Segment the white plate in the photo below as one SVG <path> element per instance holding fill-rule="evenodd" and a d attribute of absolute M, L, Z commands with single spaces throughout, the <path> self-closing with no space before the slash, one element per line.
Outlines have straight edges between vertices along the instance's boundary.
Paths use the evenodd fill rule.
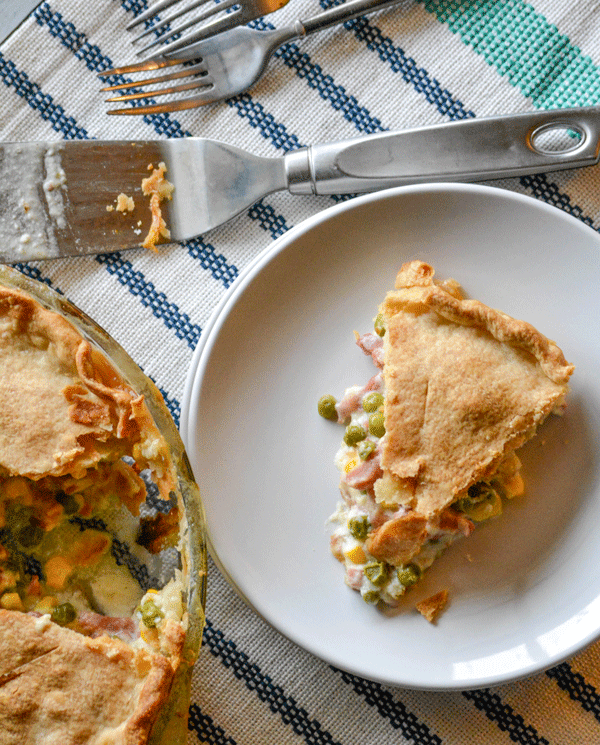
<path fill-rule="evenodd" d="M 538 201 L 502 190 L 468 185 L 430 185 L 395 189 L 361 197 L 326 210 L 289 231 L 253 262 L 236 282 L 210 321 L 190 369 L 182 409 L 182 434 L 203 497 L 212 553 L 222 570 L 254 610 L 294 642 L 337 667 L 376 681 L 415 688 L 462 689 L 493 685 L 537 672 L 561 661 L 596 639 L 600 630 L 600 566 L 597 527 L 600 516 L 600 237 L 580 222 Z M 364 383 L 373 372 L 372 364 L 354 344 L 353 330 L 369 331 L 377 306 L 403 262 L 416 257 L 434 264 L 438 277 L 455 276 L 470 295 L 532 323 L 560 344 L 568 359 L 577 365 L 566 415 L 548 421 L 539 435 L 522 450 L 528 495 L 510 503 L 502 518 L 480 526 L 468 540 L 458 542 L 429 570 L 423 583 L 409 593 L 410 605 L 391 618 L 375 610 L 343 583 L 343 567 L 329 554 L 327 519 L 338 501 L 337 472 L 332 463 L 343 429 L 317 416 L 316 401 L 325 392 L 340 396 L 348 385 Z M 414 601 L 441 587 L 450 587 L 451 603 L 435 627 L 411 609 Z"/>

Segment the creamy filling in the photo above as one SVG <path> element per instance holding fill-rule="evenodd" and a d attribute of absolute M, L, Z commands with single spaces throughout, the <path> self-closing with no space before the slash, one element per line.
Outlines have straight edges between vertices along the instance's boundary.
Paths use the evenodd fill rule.
<path fill-rule="evenodd" d="M 136 506 L 146 495 L 138 493 L 141 481 L 132 470 L 132 479 L 120 478 L 132 465 L 119 461 L 88 472 L 83 479 L 47 477 L 36 482 L 23 477 L 0 478 L 0 608 L 33 614 L 42 626 L 48 620 L 88 636 L 108 634 L 129 642 L 140 638 L 155 650 L 163 619 L 181 620 L 183 612 L 181 579 L 177 576 L 163 589 L 163 577 L 151 578 L 147 567 L 152 564 L 152 558 L 144 546 L 140 525 L 147 518 L 139 518 L 123 505 L 136 511 Z M 140 610 L 151 586 L 155 603 L 161 608 L 161 616 L 152 623 L 153 637 L 144 640 L 144 632 L 148 627 Z M 162 530 L 159 552 L 170 535 L 177 532 L 177 520 L 169 518 Z M 116 481 L 110 476 L 114 472 L 120 476 Z M 146 507 L 145 512 L 156 510 Z"/>

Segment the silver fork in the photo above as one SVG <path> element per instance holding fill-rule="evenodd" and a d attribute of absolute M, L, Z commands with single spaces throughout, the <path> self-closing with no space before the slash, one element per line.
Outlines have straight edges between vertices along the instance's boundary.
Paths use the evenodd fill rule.
<path fill-rule="evenodd" d="M 402 0 L 349 0 L 307 20 L 299 20 L 285 28 L 263 31 L 241 26 L 182 49 L 176 58 L 159 57 L 148 61 L 104 71 L 98 76 L 103 77 L 150 71 L 179 65 L 183 68 L 168 74 L 149 78 L 135 82 L 130 81 L 103 87 L 103 91 L 126 91 L 187 78 L 191 80 L 166 87 L 143 91 L 138 90 L 109 98 L 108 102 L 134 102 L 134 107 L 109 110 L 108 114 L 140 115 L 185 110 L 226 99 L 245 91 L 262 76 L 271 57 L 281 45 L 370 12 L 397 4 Z M 140 106 L 136 102 L 155 97 L 182 93 L 191 90 L 199 90 L 193 96 L 176 98 L 165 103 Z"/>
<path fill-rule="evenodd" d="M 287 5 L 289 0 L 197 0 L 187 4 L 179 0 L 160 0 L 132 21 L 126 28 L 130 30 L 153 17 L 163 9 L 176 5 L 180 7 L 174 12 L 159 19 L 132 41 L 136 43 L 151 34 L 171 26 L 172 22 L 191 11 L 204 6 L 195 16 L 173 28 L 168 28 L 154 40 L 136 53 L 140 55 L 157 46 L 165 43 L 174 36 L 193 26 L 200 26 L 195 31 L 171 42 L 160 50 L 160 54 L 169 54 L 183 47 L 239 25 L 243 25 L 255 19 L 271 13 Z M 217 14 L 222 17 L 213 18 Z"/>

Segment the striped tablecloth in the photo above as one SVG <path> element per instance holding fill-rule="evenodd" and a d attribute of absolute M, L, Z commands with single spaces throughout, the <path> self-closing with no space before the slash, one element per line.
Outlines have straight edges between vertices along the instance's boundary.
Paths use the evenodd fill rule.
<path fill-rule="evenodd" d="M 252 90 L 224 103 L 175 115 L 108 118 L 96 73 L 133 58 L 125 25 L 146 7 L 146 0 L 53 0 L 42 3 L 0 47 L 0 130 L 1 140 L 213 136 L 263 155 L 274 155 L 307 144 L 415 125 L 527 110 L 600 103 L 600 8 L 596 0 L 402 0 L 396 7 L 278 50 L 266 77 Z M 249 610 L 211 565 L 204 644 L 194 678 L 188 742 L 226 745 L 399 743 L 460 745 L 464 743 L 581 745 L 600 743 L 599 644 L 531 679 L 492 689 L 451 693 L 421 692 L 382 686 L 332 668 L 290 643 Z M 183 245 L 163 247 L 157 255 L 143 250 L 19 267 L 59 290 L 106 328 L 156 382 L 176 421 L 190 359 L 212 309 L 251 258 L 293 225 L 333 203 L 330 197 L 295 197 L 282 193 L 263 200 L 231 223 Z M 508 180 L 499 185 L 551 203 L 597 229 L 600 224 L 600 201 L 598 168 Z M 326 0 L 292 0 L 287 7 L 263 22 L 278 25 L 326 7 Z"/>

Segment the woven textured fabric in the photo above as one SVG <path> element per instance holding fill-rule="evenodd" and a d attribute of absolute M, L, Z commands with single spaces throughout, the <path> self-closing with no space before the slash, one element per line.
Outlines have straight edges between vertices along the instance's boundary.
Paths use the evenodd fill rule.
<path fill-rule="evenodd" d="M 304 145 L 411 126 L 528 110 L 600 103 L 600 14 L 591 0 L 400 0 L 397 6 L 278 49 L 266 75 L 253 89 L 228 101 L 183 113 L 134 117 L 107 117 L 97 74 L 134 58 L 125 25 L 148 6 L 145 0 L 54 0 L 42 3 L 0 47 L 0 140 L 135 139 L 200 136 L 222 139 L 260 155 L 275 156 Z M 454 693 L 413 691 L 380 685 L 333 668 L 292 644 L 246 607 L 211 563 L 204 644 L 194 673 L 188 742 L 216 745 L 354 745 L 358 743 L 429 745 L 593 745 L 600 742 L 600 643 L 532 678 L 496 688 Z M 185 244 L 161 247 L 158 255 L 142 250 L 19 266 L 20 270 L 62 292 L 117 339 L 159 387 L 175 420 L 179 422 L 182 393 L 193 352 L 212 310 L 246 265 L 276 238 L 306 218 L 335 203 L 332 197 L 296 197 L 285 193 L 269 196 L 229 223 Z M 537 198 L 568 213 L 595 229 L 600 225 L 600 198 L 597 167 L 500 181 L 493 185 Z M 328 0 L 292 0 L 285 9 L 254 24 L 260 28 L 279 26 L 333 4 Z"/>

